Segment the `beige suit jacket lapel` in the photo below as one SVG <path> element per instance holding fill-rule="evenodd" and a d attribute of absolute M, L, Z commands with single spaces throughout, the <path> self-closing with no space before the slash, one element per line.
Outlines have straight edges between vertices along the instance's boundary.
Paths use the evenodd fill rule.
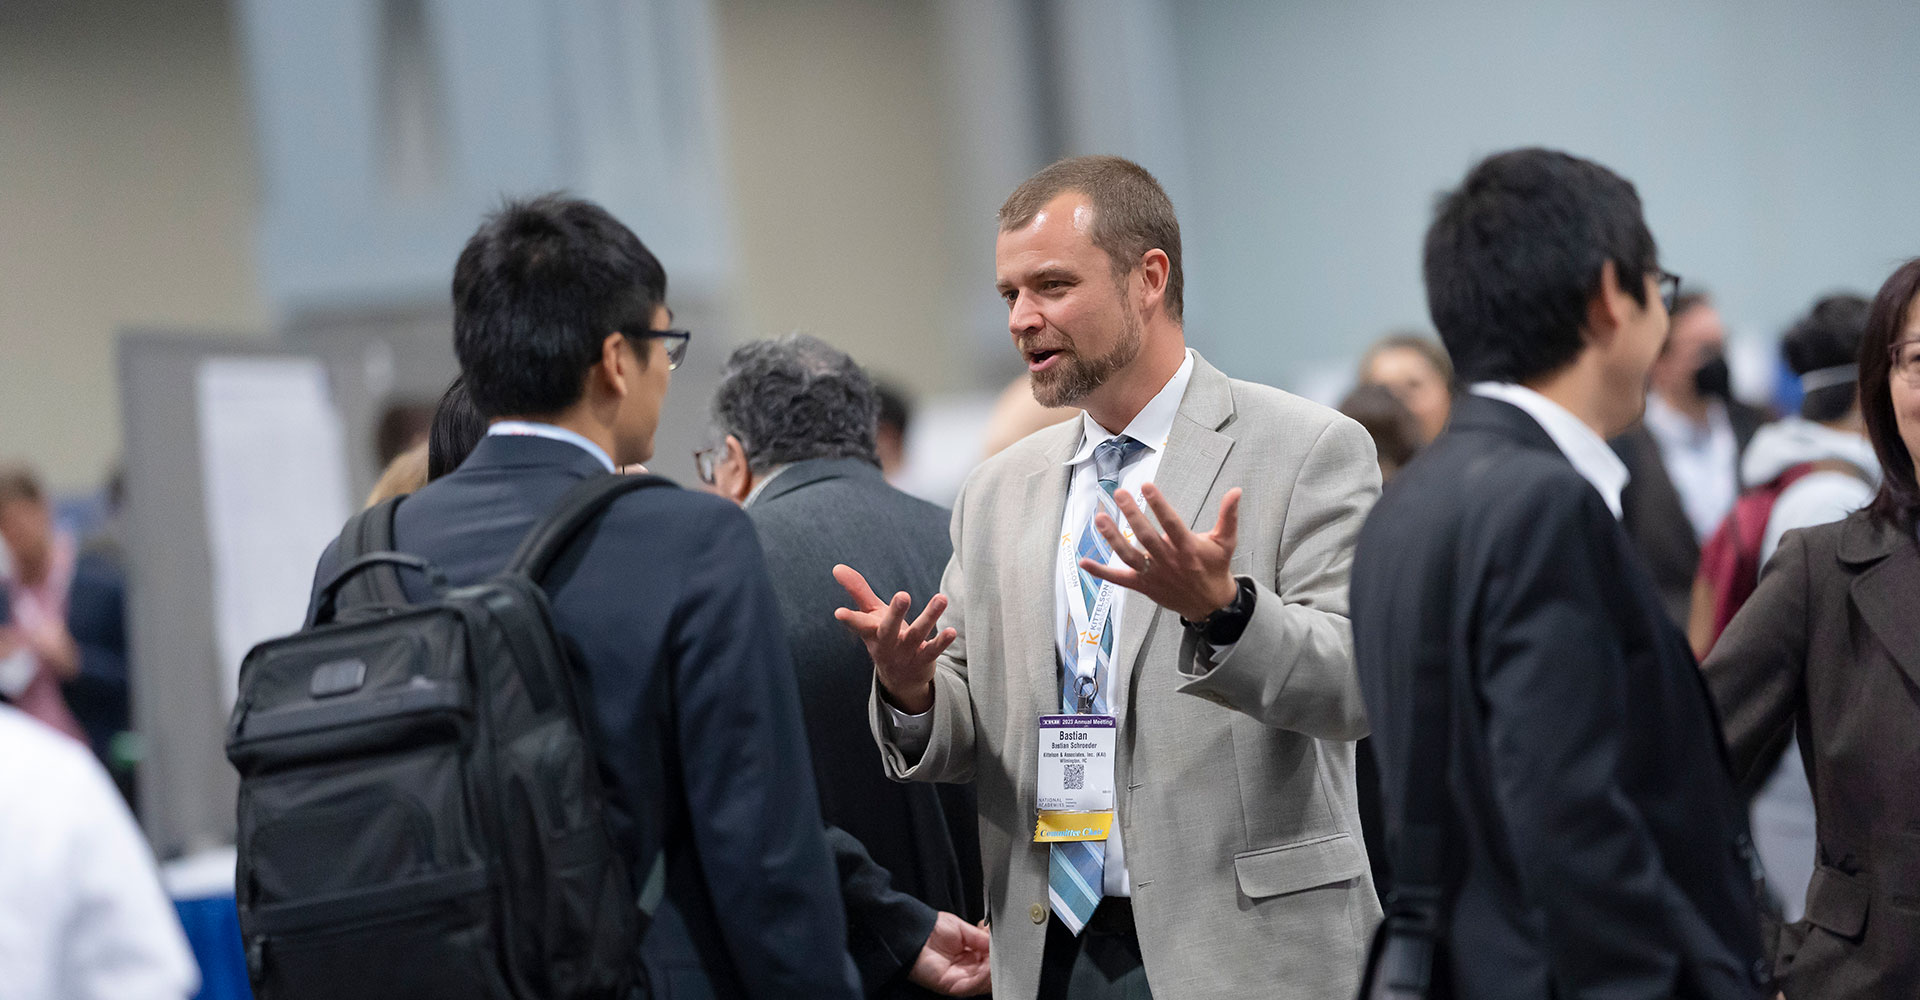
<path fill-rule="evenodd" d="M 1061 540 L 1059 534 L 1070 483 L 1069 469 L 1064 465 L 1076 451 L 1082 435 L 1082 419 L 1076 419 L 1048 432 L 1059 435 L 1042 454 L 1042 464 L 1028 475 L 1019 511 L 1025 512 L 1020 529 L 1013 533 L 1016 548 L 1006 556 L 1014 563 L 1017 583 L 1009 616 L 1021 637 L 1021 648 L 1026 650 L 1023 667 L 1030 679 L 1030 716 L 1061 714 L 1061 692 L 1056 636 L 1055 574 Z"/>

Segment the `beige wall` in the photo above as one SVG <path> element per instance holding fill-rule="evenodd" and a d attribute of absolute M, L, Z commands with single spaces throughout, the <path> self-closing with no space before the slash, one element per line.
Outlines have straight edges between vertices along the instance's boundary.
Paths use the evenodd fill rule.
<path fill-rule="evenodd" d="M 0 460 L 24 459 L 36 465 L 58 491 L 95 487 L 118 454 L 120 434 L 114 336 L 129 324 L 263 332 L 269 319 L 253 274 L 254 175 L 240 61 L 226 7 L 217 0 L 5 0 L 0 3 Z"/>
<path fill-rule="evenodd" d="M 219 0 L 0 0 L 0 460 L 28 459 L 60 490 L 90 490 L 118 456 L 120 434 L 114 337 L 128 326 L 163 326 L 259 335 L 272 319 L 254 272 L 256 183 L 245 87 L 230 8 Z M 956 287 L 962 264 L 991 248 L 954 246 L 942 166 L 936 21 L 932 4 L 916 0 L 716 0 L 732 226 L 737 256 L 731 296 L 740 339 L 804 328 L 842 347 L 882 374 L 922 394 L 972 382 L 976 355 L 966 343 L 961 295 L 991 292 Z"/>
<path fill-rule="evenodd" d="M 717 0 L 723 102 L 737 263 L 734 285 L 741 339 L 803 329 L 839 346 L 878 373 L 920 394 L 971 383 L 973 355 L 964 342 L 955 278 L 961 253 L 991 254 L 991 247 L 955 248 L 948 224 L 947 188 L 942 179 L 937 30 L 932 4 L 918 0 Z"/>

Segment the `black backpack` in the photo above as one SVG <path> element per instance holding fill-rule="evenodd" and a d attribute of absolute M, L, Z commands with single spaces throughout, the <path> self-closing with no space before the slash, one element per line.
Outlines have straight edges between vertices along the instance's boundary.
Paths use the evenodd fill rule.
<path fill-rule="evenodd" d="M 637 945 L 665 883 L 660 858 L 637 886 L 605 820 L 606 780 L 597 759 L 584 681 L 555 630 L 540 581 L 556 558 L 618 496 L 668 481 L 652 476 L 602 476 L 579 483 L 526 537 L 504 571 L 484 584 L 452 589 L 427 561 L 391 550 L 396 498 L 349 520 L 337 545 L 343 568 L 324 586 L 302 631 L 255 646 L 244 659 L 226 753 L 240 775 L 236 893 L 251 982 L 258 1000 L 449 998 L 484 1000 L 623 998 L 642 987 Z M 423 573 L 435 588 L 431 600 L 410 605 L 400 585 L 401 567 Z"/>

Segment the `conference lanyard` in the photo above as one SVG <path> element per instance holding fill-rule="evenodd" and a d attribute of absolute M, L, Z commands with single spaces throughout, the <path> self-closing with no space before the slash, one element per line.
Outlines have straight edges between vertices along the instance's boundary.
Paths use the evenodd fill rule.
<path fill-rule="evenodd" d="M 1070 618 L 1075 637 L 1069 667 L 1075 673 L 1076 713 L 1090 713 L 1094 695 L 1104 678 L 1100 675 L 1098 660 L 1101 642 L 1105 630 L 1112 625 L 1111 616 L 1118 593 L 1117 585 L 1099 579 L 1093 609 L 1087 609 L 1082 595 L 1076 543 L 1070 534 L 1063 532 L 1061 544 Z M 1093 499 L 1097 509 L 1098 495 Z M 1113 565 L 1110 557 L 1105 565 Z M 1096 479 L 1095 490 L 1100 490 Z"/>

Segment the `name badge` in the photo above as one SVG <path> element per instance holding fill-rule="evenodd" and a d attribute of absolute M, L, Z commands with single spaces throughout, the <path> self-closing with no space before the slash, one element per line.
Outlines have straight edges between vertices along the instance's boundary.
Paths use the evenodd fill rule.
<path fill-rule="evenodd" d="M 1114 807 L 1114 753 L 1116 730 L 1114 715 L 1076 714 L 1040 717 L 1039 722 L 1036 842 L 1106 840 L 1110 834 Z"/>

